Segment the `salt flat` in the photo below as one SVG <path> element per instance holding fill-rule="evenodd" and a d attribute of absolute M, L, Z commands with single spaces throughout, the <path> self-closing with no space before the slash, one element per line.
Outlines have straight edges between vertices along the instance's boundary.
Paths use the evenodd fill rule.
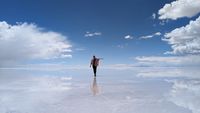
<path fill-rule="evenodd" d="M 100 69 L 96 78 L 93 78 L 91 70 L 84 69 L 76 70 L 58 70 L 54 71 L 40 70 L 6 69 L 0 69 L 0 113 L 200 113 L 200 73 L 197 67 L 188 69 L 182 68 L 164 68 L 138 68 L 118 70 L 110 69 Z"/>

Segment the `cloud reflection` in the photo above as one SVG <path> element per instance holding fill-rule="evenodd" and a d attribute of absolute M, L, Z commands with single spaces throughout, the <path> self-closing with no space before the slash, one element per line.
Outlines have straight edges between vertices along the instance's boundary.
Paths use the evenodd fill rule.
<path fill-rule="evenodd" d="M 200 107 L 199 109 L 200 103 L 200 75 L 199 77 L 200 73 L 198 66 L 197 68 L 187 67 L 178 67 L 174 68 L 166 67 L 158 68 L 147 68 L 142 70 L 138 70 L 138 74 L 137 75 L 138 77 L 153 78 L 159 78 L 164 79 L 170 84 L 172 84 L 172 86 L 170 90 L 169 91 L 167 98 L 168 100 L 176 105 L 189 110 L 191 113 L 200 113 Z"/>
<path fill-rule="evenodd" d="M 200 98 L 200 79 L 189 79 L 191 80 L 185 79 L 187 80 L 177 80 L 171 81 L 173 84 L 172 90 L 170 92 L 169 100 L 177 105 L 188 109 L 192 111 L 192 113 L 200 113 L 200 100 L 199 102 Z"/>
<path fill-rule="evenodd" d="M 89 75 L 90 71 L 85 75 L 82 71 L 78 71 L 67 70 L 68 73 L 73 72 L 73 76 L 70 76 L 64 72 L 56 71 L 45 72 L 41 71 L 5 70 L 6 71 L 0 70 L 0 113 L 81 113 L 79 112 L 86 113 L 131 113 L 137 111 L 137 113 L 199 113 L 199 109 L 200 91 L 200 83 L 199 72 L 191 69 L 176 68 L 138 68 L 134 70 L 111 70 L 100 73 L 98 77 L 91 80 L 91 76 L 84 76 Z M 100 90 L 98 83 L 100 80 L 103 91 Z M 87 89 L 91 86 L 91 91 Z M 99 96 L 91 96 L 95 94 Z"/>
<path fill-rule="evenodd" d="M 22 73 L 16 72 L 2 72 L 2 69 L 1 72 L 5 74 L 0 76 L 0 113 L 44 113 L 44 109 L 46 113 L 50 113 L 52 111 L 51 110 L 55 109 L 55 105 L 61 102 L 64 97 L 65 93 L 72 89 L 71 84 L 72 77 L 64 76 L 56 76 L 42 75 L 38 76 L 28 75 Z M 44 108 L 48 106 L 49 107 L 48 109 Z"/>

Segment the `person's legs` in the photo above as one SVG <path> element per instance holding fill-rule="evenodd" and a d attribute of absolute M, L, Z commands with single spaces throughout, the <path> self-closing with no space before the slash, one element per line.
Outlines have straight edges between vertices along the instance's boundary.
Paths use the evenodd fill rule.
<path fill-rule="evenodd" d="M 94 77 L 95 76 L 96 78 L 96 74 L 97 66 L 93 66 Z"/>

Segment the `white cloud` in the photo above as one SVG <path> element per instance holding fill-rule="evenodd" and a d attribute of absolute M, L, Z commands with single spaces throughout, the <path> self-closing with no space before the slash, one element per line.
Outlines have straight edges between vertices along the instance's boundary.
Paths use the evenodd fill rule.
<path fill-rule="evenodd" d="M 128 39 L 133 39 L 133 36 L 129 35 L 127 35 L 123 38 Z"/>
<path fill-rule="evenodd" d="M 39 27 L 34 24 L 22 23 L 14 25 L 11 25 L 4 21 L 0 23 L 0 59 L 1 65 L 8 64 L 11 62 L 15 62 L 27 60 L 32 59 L 48 59 L 66 57 L 71 57 L 70 53 L 72 45 L 65 39 L 68 38 L 59 33 L 51 31 L 47 31 L 42 28 Z"/>
<path fill-rule="evenodd" d="M 189 55 L 187 56 L 170 56 L 166 57 L 162 56 L 147 56 L 137 57 L 135 58 L 138 62 L 139 65 L 145 66 L 149 66 L 153 67 L 158 66 L 200 66 L 200 55 Z"/>
<path fill-rule="evenodd" d="M 87 33 L 83 36 L 88 37 L 101 36 L 103 34 L 100 32 L 96 32 L 90 33 L 92 32 L 85 32 Z"/>
<path fill-rule="evenodd" d="M 177 28 L 174 30 L 170 32 L 165 34 L 165 38 L 163 40 L 168 42 L 168 43 L 172 45 L 172 51 L 165 53 L 178 54 L 200 54 L 200 16 L 194 21 L 189 21 L 191 22 L 187 25 L 183 27 Z"/>
<path fill-rule="evenodd" d="M 113 64 L 111 65 L 105 65 L 101 68 L 106 69 L 122 70 L 133 69 L 136 69 L 132 67 L 134 67 L 134 65 L 132 64 Z"/>
<path fill-rule="evenodd" d="M 137 71 L 137 76 L 141 77 L 158 78 L 158 77 L 161 78 L 168 78 L 172 79 L 177 78 L 181 78 L 185 77 L 183 78 L 194 79 L 200 79 L 200 75 L 199 77 L 200 72 L 198 67 L 140 67 Z"/>
<path fill-rule="evenodd" d="M 162 35 L 161 34 L 160 32 L 157 32 L 153 35 L 158 36 Z"/>
<path fill-rule="evenodd" d="M 149 56 L 147 57 L 143 56 L 141 57 L 136 57 L 136 60 L 144 62 L 165 62 L 174 63 L 178 63 L 181 61 L 176 58 L 178 57 L 161 57 L 153 56 Z"/>
<path fill-rule="evenodd" d="M 160 25 L 164 26 L 168 21 L 163 20 L 159 22 L 159 26 Z"/>
<path fill-rule="evenodd" d="M 152 15 L 152 19 L 156 19 L 156 14 L 154 12 Z"/>
<path fill-rule="evenodd" d="M 163 20 L 161 19 L 170 19 L 175 20 L 179 18 L 185 17 L 189 17 L 190 18 L 196 15 L 200 12 L 200 0 L 177 0 L 175 1 L 174 1 L 169 4 L 165 4 L 164 7 L 159 10 L 158 12 L 159 16 L 160 14 L 159 19 Z"/>
<path fill-rule="evenodd" d="M 152 38 L 156 36 L 160 36 L 162 34 L 160 32 L 156 32 L 156 33 L 150 35 L 142 36 L 141 35 L 140 39 L 148 39 Z"/>
<path fill-rule="evenodd" d="M 85 51 L 87 49 L 83 48 L 77 48 L 74 50 L 79 51 Z"/>
<path fill-rule="evenodd" d="M 124 47 L 124 45 L 117 45 L 117 47 L 123 49 Z"/>
<path fill-rule="evenodd" d="M 33 71 L 43 71 L 52 72 L 54 71 L 59 72 L 57 71 L 62 72 L 68 70 L 86 70 L 90 69 L 88 67 L 88 65 L 67 65 L 66 62 L 59 62 L 53 63 L 49 62 L 51 63 L 44 63 L 28 64 L 24 64 L 11 66 L 5 67 L 0 67 L 0 72 L 2 72 L 2 70 L 25 70 L 25 71 L 27 70 L 28 72 Z"/>
<path fill-rule="evenodd" d="M 128 46 L 128 43 L 124 43 L 126 44 L 120 44 L 116 46 L 121 49 L 122 49 Z"/>
<path fill-rule="evenodd" d="M 62 58 L 72 58 L 72 55 L 67 54 L 63 54 L 59 57 Z"/>
<path fill-rule="evenodd" d="M 144 36 L 141 36 L 140 39 L 149 39 L 153 37 L 153 35 L 148 35 Z"/>

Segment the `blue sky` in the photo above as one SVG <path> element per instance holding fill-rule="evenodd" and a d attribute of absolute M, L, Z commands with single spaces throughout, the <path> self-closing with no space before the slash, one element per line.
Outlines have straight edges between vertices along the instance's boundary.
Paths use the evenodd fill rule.
<path fill-rule="evenodd" d="M 200 0 L 0 0 L 0 102 L 0 113 L 23 112 L 35 113 L 47 111 L 49 113 L 60 113 L 68 111 L 79 112 L 81 111 L 90 112 L 94 111 L 103 112 L 99 109 L 103 108 L 104 112 L 126 112 L 135 111 L 143 113 L 149 112 L 156 113 L 168 112 L 173 113 L 199 113 L 200 83 L 200 73 L 199 69 L 200 65 Z M 90 60 L 94 54 L 98 57 L 104 57 L 98 69 L 98 83 L 102 92 L 97 98 L 93 97 L 89 90 L 93 80 L 91 79 L 92 73 L 89 67 Z"/>
<path fill-rule="evenodd" d="M 50 58 L 46 61 L 41 57 L 36 59 L 32 58 L 22 62 L 35 63 L 49 63 L 64 62 L 70 65 L 84 65 L 88 64 L 93 54 L 104 58 L 104 64 L 137 64 L 137 60 L 143 62 L 151 62 L 158 58 L 161 60 L 155 62 L 171 62 L 173 58 L 182 61 L 183 57 L 198 57 L 189 55 L 199 55 L 199 45 L 190 48 L 198 50 L 195 54 L 189 50 L 181 50 L 181 52 L 175 52 L 176 49 L 170 49 L 177 44 L 170 41 L 162 41 L 163 37 L 166 38 L 165 34 L 170 33 L 175 29 L 188 25 L 191 20 L 196 21 L 199 15 L 200 10 L 196 6 L 192 7 L 194 4 L 190 5 L 194 10 L 189 11 L 185 15 L 181 12 L 176 13 L 172 12 L 174 7 L 183 11 L 189 7 L 179 7 L 176 3 L 184 4 L 184 0 L 179 0 L 175 2 L 174 0 L 156 0 L 152 1 L 146 0 L 122 0 L 118 1 L 110 0 L 83 0 L 85 1 L 77 0 L 43 0 L 39 1 L 33 0 L 7 0 L 1 1 L 0 8 L 0 20 L 1 22 L 5 21 L 7 25 L 21 27 L 25 22 L 28 26 L 33 24 L 42 34 L 51 31 L 63 35 L 66 39 L 69 46 L 70 44 L 69 50 L 67 54 L 73 56 L 70 58 Z M 171 10 L 164 8 L 164 7 L 167 3 L 171 5 Z M 173 51 L 175 54 L 163 54 L 168 51 Z M 167 37 L 172 39 L 174 35 Z M 147 60 L 142 57 L 151 58 Z M 164 12 L 158 11 L 164 9 Z M 16 24 L 16 22 L 20 22 L 20 24 Z M 182 46 L 186 44 L 178 44 Z M 12 46 L 16 45 L 13 42 Z M 21 43 L 23 44 L 24 38 Z M 164 18 L 160 17 L 164 15 Z M 199 36 L 197 40 L 199 42 Z M 128 39 L 124 38 L 127 36 Z M 197 0 L 197 5 L 199 5 Z M 155 15 L 155 18 L 152 16 Z M 158 33 L 158 35 L 154 34 Z"/>

